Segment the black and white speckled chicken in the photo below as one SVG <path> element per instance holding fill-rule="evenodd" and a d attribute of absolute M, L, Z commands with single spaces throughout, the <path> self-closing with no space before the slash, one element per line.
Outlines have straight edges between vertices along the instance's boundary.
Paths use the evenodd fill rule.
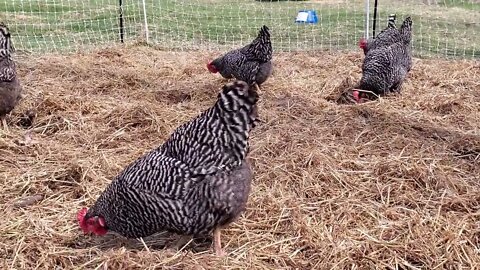
<path fill-rule="evenodd" d="M 369 50 L 377 48 L 391 45 L 396 42 L 400 39 L 400 31 L 396 27 L 396 14 L 390 14 L 388 19 L 388 23 L 386 28 L 379 33 L 376 37 L 367 39 L 361 38 L 359 42 L 359 47 L 363 49 L 365 56 Z"/>
<path fill-rule="evenodd" d="M 252 178 L 252 171 L 246 159 L 249 150 L 248 141 L 250 132 L 257 121 L 257 109 L 258 93 L 244 82 L 237 81 L 224 86 L 214 105 L 194 119 L 177 128 L 168 140 L 161 146 L 138 159 L 123 170 L 106 189 L 90 209 L 83 208 L 77 215 L 80 226 L 85 233 L 93 233 L 99 235 L 112 231 L 129 238 L 139 238 L 163 231 L 169 231 L 184 235 L 203 236 L 213 231 L 215 251 L 221 256 L 220 229 L 235 220 L 245 208 Z"/>
<path fill-rule="evenodd" d="M 12 43 L 10 33 L 8 27 L 4 23 L 0 23 L 0 117 L 5 130 L 7 127 L 5 116 L 13 110 L 21 98 L 22 88 L 17 78 L 15 63 L 12 58 L 12 54 L 15 50 Z"/>
<path fill-rule="evenodd" d="M 353 92 L 353 96 L 357 102 L 362 102 L 366 100 L 373 99 L 377 96 L 382 96 L 391 92 L 400 92 L 403 83 L 412 66 L 411 40 L 412 36 L 412 21 L 410 17 L 406 17 L 399 31 L 398 41 L 388 46 L 384 46 L 376 48 L 370 49 L 365 57 L 362 67 L 362 77 L 358 86 Z M 371 91 L 374 95 L 369 94 Z"/>
<path fill-rule="evenodd" d="M 268 27 L 264 25 L 261 28 L 256 39 L 249 44 L 242 48 L 233 50 L 207 64 L 207 68 L 211 73 L 215 73 L 219 72 L 223 77 L 228 79 L 233 78 L 247 82 L 250 85 L 254 85 L 259 86 L 266 81 L 271 74 L 273 69 L 271 60 L 273 51 Z"/>

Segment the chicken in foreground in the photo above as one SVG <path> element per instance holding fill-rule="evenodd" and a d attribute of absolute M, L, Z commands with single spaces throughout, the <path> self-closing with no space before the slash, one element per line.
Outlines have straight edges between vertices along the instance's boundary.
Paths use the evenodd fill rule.
<path fill-rule="evenodd" d="M 273 51 L 270 36 L 269 28 L 264 25 L 261 28 L 256 39 L 249 44 L 242 48 L 233 50 L 207 64 L 207 68 L 211 73 L 215 73 L 219 72 L 225 79 L 235 78 L 246 82 L 250 85 L 255 85 L 258 87 L 267 80 L 272 73 L 273 68 L 271 60 Z"/>
<path fill-rule="evenodd" d="M 244 82 L 237 81 L 224 86 L 214 105 L 194 119 L 178 127 L 165 143 L 137 160 L 125 168 L 104 191 L 90 209 L 82 208 L 77 215 L 79 224 L 84 233 L 92 233 L 102 235 L 112 231 L 128 238 L 142 238 L 164 230 L 184 235 L 202 236 L 214 232 L 214 245 L 217 255 L 223 255 L 220 239 L 220 229 L 232 222 L 244 211 L 250 190 L 250 186 L 253 175 L 250 165 L 246 159 L 249 149 L 248 141 L 250 132 L 257 122 L 257 107 L 258 93 Z"/>
<path fill-rule="evenodd" d="M 364 39 L 366 38 L 361 38 L 359 42 L 359 47 L 363 50 L 365 56 L 369 50 L 377 48 L 391 45 L 399 40 L 400 34 L 399 30 L 396 27 L 396 14 L 390 14 L 388 19 L 388 23 L 387 27 L 383 30 L 374 38 Z"/>
<path fill-rule="evenodd" d="M 399 30 L 398 40 L 391 45 L 374 48 L 369 50 L 366 55 L 362 67 L 362 77 L 359 86 L 353 92 L 353 96 L 357 103 L 361 103 L 366 100 L 374 99 L 376 97 L 385 95 L 392 92 L 400 92 L 403 83 L 412 66 L 411 40 L 412 36 L 412 21 L 410 17 L 407 17 Z"/>
<path fill-rule="evenodd" d="M 10 33 L 8 27 L 4 23 L 0 23 L 0 116 L 4 129 L 8 129 L 8 127 L 5 118 L 15 107 L 21 98 L 22 88 L 17 78 L 15 63 L 12 58 L 12 55 L 15 50 L 12 43 Z"/>

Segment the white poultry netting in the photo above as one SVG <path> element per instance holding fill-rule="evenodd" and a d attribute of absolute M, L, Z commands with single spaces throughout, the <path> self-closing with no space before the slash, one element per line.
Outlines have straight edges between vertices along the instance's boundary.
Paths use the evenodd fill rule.
<path fill-rule="evenodd" d="M 263 23 L 270 27 L 275 50 L 280 51 L 357 49 L 358 40 L 365 33 L 366 2 L 369 2 L 369 33 L 372 34 L 374 0 L 313 0 L 307 1 L 213 0 L 10 0 L 0 0 L 0 19 L 10 27 L 17 49 L 34 52 L 53 51 L 74 51 L 88 48 L 120 44 L 122 34 L 124 43 L 146 42 L 169 49 L 229 49 L 251 41 Z M 418 56 L 442 56 L 466 58 L 480 58 L 480 0 L 378 0 L 376 33 L 387 25 L 388 14 L 396 13 L 398 26 L 407 15 L 412 16 L 414 24 L 414 53 Z M 295 19 L 301 10 L 314 10 L 318 19 L 317 23 L 296 23 Z"/>

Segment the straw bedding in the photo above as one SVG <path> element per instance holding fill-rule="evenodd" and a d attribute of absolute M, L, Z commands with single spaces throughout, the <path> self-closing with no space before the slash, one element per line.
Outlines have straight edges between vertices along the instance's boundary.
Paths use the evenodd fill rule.
<path fill-rule="evenodd" d="M 116 236 L 92 237 L 82 235 L 75 221 L 75 215 L 80 207 L 92 205 L 99 194 L 121 169 L 139 156 L 162 143 L 177 126 L 193 117 L 213 103 L 224 80 L 207 72 L 205 64 L 217 54 L 210 52 L 167 52 L 147 47 L 133 46 L 72 55 L 51 55 L 20 57 L 19 74 L 26 91 L 25 98 L 8 118 L 9 131 L 0 131 L 0 167 L 2 214 L 0 225 L 0 266 L 4 269 L 140 269 L 375 269 L 472 269 L 480 267 L 480 63 L 476 61 L 459 61 L 415 59 L 414 66 L 404 86 L 403 94 L 360 105 L 341 104 L 338 97 L 360 79 L 361 52 L 280 53 L 275 55 L 273 76 L 262 86 L 259 112 L 263 122 L 252 134 L 250 158 L 254 166 L 255 176 L 247 210 L 239 220 L 223 231 L 223 242 L 228 253 L 227 258 L 216 258 L 207 241 L 196 240 L 179 251 L 170 247 L 179 236 L 163 233 L 144 239 L 146 246 L 136 240 L 126 240 Z M 31 128 L 23 113 L 31 109 L 36 115 Z"/>

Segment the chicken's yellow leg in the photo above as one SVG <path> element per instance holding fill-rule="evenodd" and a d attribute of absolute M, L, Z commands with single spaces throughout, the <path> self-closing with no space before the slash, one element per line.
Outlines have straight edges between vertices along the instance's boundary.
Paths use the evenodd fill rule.
<path fill-rule="evenodd" d="M 216 228 L 213 233 L 214 239 L 214 249 L 217 256 L 222 257 L 226 255 L 225 251 L 223 250 L 221 246 L 221 242 L 220 235 L 221 235 L 220 228 Z"/>

